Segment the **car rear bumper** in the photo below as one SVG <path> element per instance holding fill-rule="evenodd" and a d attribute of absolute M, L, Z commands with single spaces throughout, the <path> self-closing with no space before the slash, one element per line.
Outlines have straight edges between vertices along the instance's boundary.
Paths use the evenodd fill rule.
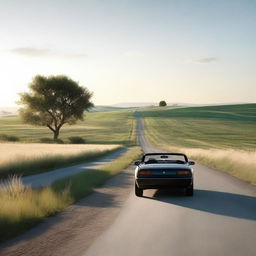
<path fill-rule="evenodd" d="M 137 178 L 135 181 L 138 187 L 142 189 L 149 189 L 168 188 L 185 188 L 190 186 L 193 182 L 193 178 Z"/>

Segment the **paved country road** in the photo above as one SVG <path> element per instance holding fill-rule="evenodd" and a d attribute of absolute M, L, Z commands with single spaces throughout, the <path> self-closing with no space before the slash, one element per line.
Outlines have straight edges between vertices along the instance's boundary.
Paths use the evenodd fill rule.
<path fill-rule="evenodd" d="M 146 256 L 186 256 L 190 255 L 205 256 L 236 256 L 256 256 L 256 190 L 255 186 L 250 185 L 219 171 L 198 164 L 194 167 L 195 177 L 195 192 L 194 197 L 186 197 L 178 193 L 153 190 L 149 190 L 144 193 L 145 198 L 138 198 L 132 193 L 115 221 L 91 246 L 84 254 L 86 256 L 98 256 L 102 255 L 107 256 Z M 142 119 L 138 116 L 138 129 L 139 141 L 145 152 L 159 152 L 160 150 L 151 146 L 144 137 Z"/>

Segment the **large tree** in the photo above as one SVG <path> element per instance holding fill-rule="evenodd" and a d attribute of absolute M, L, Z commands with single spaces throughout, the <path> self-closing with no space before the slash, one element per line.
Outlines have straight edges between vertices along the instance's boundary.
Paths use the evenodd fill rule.
<path fill-rule="evenodd" d="M 86 88 L 80 87 L 78 83 L 63 75 L 44 77 L 46 76 L 36 75 L 29 86 L 30 92 L 21 94 L 21 98 L 18 104 L 24 105 L 24 107 L 20 109 L 20 115 L 24 122 L 30 124 L 34 125 L 47 126 L 54 134 L 53 138 L 57 141 L 61 127 L 65 124 L 74 124 L 78 120 L 83 120 L 84 111 L 94 106 L 90 100 L 93 94 Z"/>

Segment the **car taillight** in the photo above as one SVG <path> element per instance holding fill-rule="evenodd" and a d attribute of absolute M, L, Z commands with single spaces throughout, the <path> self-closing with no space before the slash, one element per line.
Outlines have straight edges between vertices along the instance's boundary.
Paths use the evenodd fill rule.
<path fill-rule="evenodd" d="M 141 175 L 148 175 L 152 174 L 152 172 L 147 170 L 143 170 L 138 173 Z"/>
<path fill-rule="evenodd" d="M 178 175 L 189 175 L 190 173 L 190 171 L 186 170 L 180 170 L 176 172 Z"/>

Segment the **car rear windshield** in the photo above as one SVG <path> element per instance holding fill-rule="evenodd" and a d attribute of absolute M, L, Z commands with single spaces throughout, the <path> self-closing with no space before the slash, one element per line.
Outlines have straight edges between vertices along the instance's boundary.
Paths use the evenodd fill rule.
<path fill-rule="evenodd" d="M 148 164 L 159 163 L 167 163 L 182 164 L 186 163 L 186 159 L 184 155 L 146 155 L 144 158 L 144 163 Z"/>

